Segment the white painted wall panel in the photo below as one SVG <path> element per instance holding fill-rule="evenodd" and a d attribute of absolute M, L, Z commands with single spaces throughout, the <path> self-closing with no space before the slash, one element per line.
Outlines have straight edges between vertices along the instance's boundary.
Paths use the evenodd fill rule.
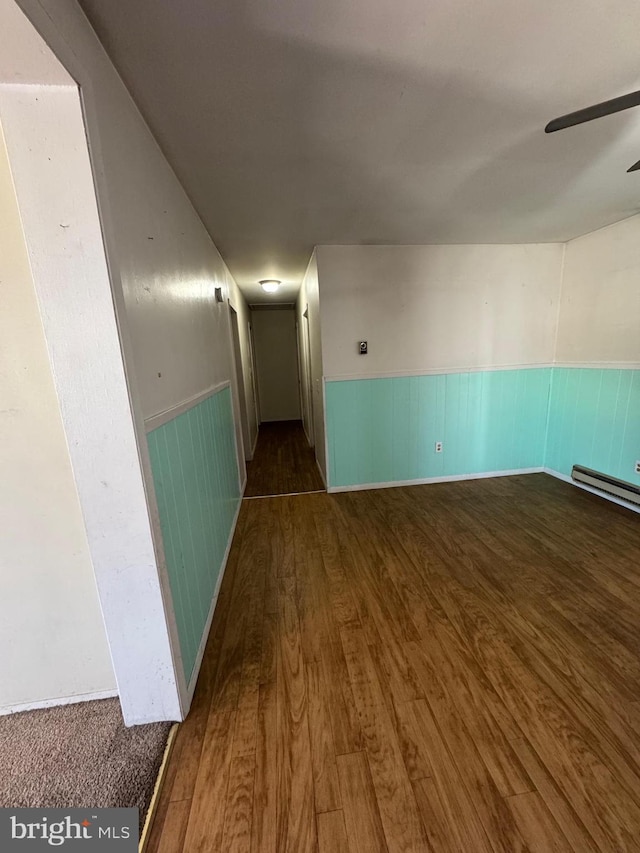
<path fill-rule="evenodd" d="M 567 244 L 561 297 L 556 358 L 559 363 L 574 364 L 640 363 L 640 215 L 638 215 L 571 241 Z"/>
<path fill-rule="evenodd" d="M 179 718 L 180 709 L 169 634 L 153 542 L 131 406 L 120 345 L 77 87 L 12 86 L 0 88 L 0 108 L 30 264 L 95 573 L 118 689 L 127 723 Z"/>
<path fill-rule="evenodd" d="M 311 445 L 314 445 L 313 408 L 311 395 L 312 391 L 310 345 L 310 339 L 308 319 L 308 311 L 305 317 L 305 306 L 301 306 L 299 300 L 296 306 L 296 320 L 298 344 L 300 388 L 300 397 L 301 417 L 305 433 Z"/>
<path fill-rule="evenodd" d="M 111 570 L 114 589 L 106 581 L 99 594 L 122 624 L 120 665 L 115 666 L 122 697 L 125 684 L 130 695 L 124 709 L 129 723 L 180 717 L 174 679 L 181 671 L 172 602 L 165 567 L 156 502 L 143 421 L 176 406 L 224 380 L 233 381 L 235 413 L 239 403 L 233 375 L 227 300 L 235 294 L 235 286 L 216 248 L 75 0 L 18 0 L 21 7 L 81 89 L 85 126 L 80 128 L 83 142 L 89 142 L 101 222 L 92 213 L 86 221 L 102 227 L 101 257 L 74 240 L 68 228 L 64 249 L 87 277 L 86 304 L 80 300 L 69 309 L 75 323 L 85 311 L 85 330 L 88 335 L 95 320 L 106 337 L 95 342 L 112 356 L 119 336 L 125 363 L 118 348 L 120 375 L 116 382 L 115 365 L 93 371 L 94 389 L 83 387 L 84 403 L 112 404 L 101 419 L 105 436 L 95 435 L 102 462 L 105 439 L 121 448 L 107 477 L 90 477 L 83 487 L 77 482 L 92 554 L 97 550 Z M 121 498 L 106 525 L 101 513 L 106 497 L 100 498 L 98 483 L 111 478 L 118 484 L 110 494 Z M 35 174 L 27 163 L 45 152 L 23 152 L 24 178 Z M 31 212 L 38 227 L 51 226 L 38 212 L 34 202 Z M 81 205 L 72 211 L 82 222 L 86 212 Z M 215 302 L 215 287 L 222 288 L 223 304 Z M 179 682 L 184 710 L 187 686 Z M 111 282 L 105 277 L 105 246 Z M 239 451 L 238 468 L 244 474 L 244 459 Z M 111 531 L 120 513 L 125 515 Z M 132 606 L 136 617 L 128 622 Z M 60 188 L 52 181 L 51 192 Z"/>
<path fill-rule="evenodd" d="M 19 0 L 21 4 L 82 88 L 87 128 L 116 299 L 126 311 L 125 347 L 130 349 L 143 419 L 165 411 L 210 387 L 232 377 L 231 345 L 226 303 L 235 291 L 235 284 L 210 237 L 79 6 L 72 0 Z M 215 303 L 215 287 L 222 287 L 224 303 Z"/>
<path fill-rule="evenodd" d="M 251 313 L 245 298 L 229 274 L 231 292 L 230 301 L 238 316 L 238 326 L 241 355 L 241 363 L 238 367 L 242 371 L 245 399 L 245 410 L 247 415 L 246 434 L 243 438 L 244 442 L 245 459 L 251 459 L 253 449 L 257 439 L 258 430 L 257 413 L 255 403 L 256 396 L 254 387 L 256 380 L 254 376 L 251 355 L 250 332 L 249 326 Z"/>
<path fill-rule="evenodd" d="M 56 394 L 3 137 L 0 129 L 0 406 L 0 638 L 0 713 L 6 708 L 115 690 L 115 683 L 95 581 Z"/>
<path fill-rule="evenodd" d="M 302 316 L 306 310 L 308 314 L 308 325 L 310 364 L 311 396 L 313 420 L 314 447 L 317 461 L 323 477 L 326 481 L 325 409 L 324 404 L 323 369 L 323 342 L 321 328 L 317 252 L 314 250 L 302 282 L 296 306 L 299 324 L 303 322 Z M 303 382 L 307 381 L 303 371 Z"/>
<path fill-rule="evenodd" d="M 437 369 L 457 369 L 550 363 L 553 359 L 563 248 L 561 244 L 538 245 L 418 246 L 320 246 L 317 251 L 320 280 L 320 300 L 324 373 L 328 377 L 402 374 Z M 358 340 L 368 340 L 369 355 L 358 355 Z"/>

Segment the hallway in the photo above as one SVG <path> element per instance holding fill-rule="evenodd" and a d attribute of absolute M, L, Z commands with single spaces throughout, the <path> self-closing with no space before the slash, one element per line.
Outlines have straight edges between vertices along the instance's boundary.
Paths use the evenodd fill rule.
<path fill-rule="evenodd" d="M 313 449 L 308 444 L 301 421 L 290 421 L 263 422 L 260 426 L 256 449 L 253 460 L 247 464 L 247 483 L 244 497 L 253 497 L 292 494 L 324 490 L 324 485 L 316 463 Z"/>
<path fill-rule="evenodd" d="M 640 540 L 635 517 L 543 474 L 331 495 L 316 494 L 244 502 L 190 716 L 179 730 L 148 852 L 343 853 L 546 851 L 635 851 L 640 833 L 640 718 L 637 699 L 640 682 L 640 652 L 636 629 L 640 613 L 636 561 Z"/>
<path fill-rule="evenodd" d="M 621 853 L 640 850 L 640 277 L 638 2 L 602 3 L 488 0 L 483 4 L 378 0 L 119 3 L 106 0 L 0 0 L 0 401 L 0 741 L 13 739 L 0 804 L 75 807 L 81 794 L 94 808 L 138 806 L 149 815 L 140 853 Z M 94 729 L 105 737 L 73 751 Z M 108 707 L 110 723 L 87 722 Z"/>

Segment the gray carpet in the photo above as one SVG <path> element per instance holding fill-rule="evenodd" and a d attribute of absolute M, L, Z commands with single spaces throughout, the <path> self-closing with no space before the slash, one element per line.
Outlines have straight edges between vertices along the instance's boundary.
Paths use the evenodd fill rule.
<path fill-rule="evenodd" d="M 171 726 L 168 722 L 126 728 L 123 723 L 118 699 L 107 699 L 9 715 L 0 717 L 0 807 L 139 807 L 142 826 L 151 798 Z"/>

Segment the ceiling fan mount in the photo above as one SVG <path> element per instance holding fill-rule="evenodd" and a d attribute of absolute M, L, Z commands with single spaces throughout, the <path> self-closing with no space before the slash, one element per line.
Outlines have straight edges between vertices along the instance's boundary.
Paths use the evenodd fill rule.
<path fill-rule="evenodd" d="M 635 107 L 640 105 L 640 91 L 636 91 L 562 116 L 549 122 L 545 128 L 545 133 L 550 133 L 565 129 L 573 126 Z M 627 172 L 640 171 L 640 159 L 627 170 Z"/>

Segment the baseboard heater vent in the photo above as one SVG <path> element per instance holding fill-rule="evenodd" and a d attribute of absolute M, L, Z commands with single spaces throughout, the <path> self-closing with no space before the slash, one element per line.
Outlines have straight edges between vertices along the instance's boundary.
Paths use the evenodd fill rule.
<path fill-rule="evenodd" d="M 615 496 L 638 505 L 640 505 L 640 487 L 635 485 L 591 469 L 582 466 L 574 465 L 572 471 L 572 479 L 578 482 Z"/>

